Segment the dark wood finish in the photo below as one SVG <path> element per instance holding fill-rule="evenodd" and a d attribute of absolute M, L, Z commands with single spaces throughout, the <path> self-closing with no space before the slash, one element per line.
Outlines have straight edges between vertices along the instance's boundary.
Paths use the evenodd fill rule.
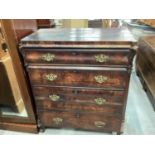
<path fill-rule="evenodd" d="M 48 68 L 47 66 L 37 67 L 30 66 L 28 69 L 29 73 L 29 76 L 31 80 L 32 85 L 50 85 L 69 86 L 79 86 L 88 87 L 86 86 L 93 87 L 105 87 L 122 88 L 122 89 L 126 87 L 127 84 L 126 81 L 128 74 L 126 69 L 122 68 L 105 68 L 99 67 L 101 68 L 93 67 L 94 68 L 89 67 L 83 68 L 84 67 L 74 68 L 72 70 L 72 67 L 53 67 Z M 100 83 L 95 80 L 95 77 L 99 77 L 97 76 L 102 76 L 107 78 L 104 82 Z M 49 74 L 53 74 L 57 76 L 57 78 L 53 81 L 48 80 L 46 77 L 47 75 L 51 75 Z"/>
<path fill-rule="evenodd" d="M 121 122 L 121 118 L 119 117 L 113 116 L 109 116 L 105 115 L 102 113 L 96 113 L 90 112 L 92 113 L 84 112 L 86 113 L 78 112 L 79 113 L 71 112 L 55 111 L 57 112 L 52 111 L 54 112 L 41 112 L 39 115 L 40 121 L 45 123 L 43 124 L 47 127 L 62 128 L 72 128 L 85 130 L 102 131 L 107 131 L 111 132 L 114 131 L 119 132 L 120 130 Z M 62 119 L 62 122 L 59 123 L 53 120 L 56 118 L 58 118 Z M 96 123 L 99 122 L 98 124 Z"/>
<path fill-rule="evenodd" d="M 71 128 L 87 130 L 114 132 L 121 133 L 121 127 L 124 120 L 130 75 L 132 64 L 132 60 L 135 53 L 134 48 L 136 42 L 128 31 L 124 29 L 87 29 L 56 29 L 40 30 L 33 34 L 22 39 L 20 47 L 22 55 L 24 59 L 25 65 L 30 81 L 36 105 L 39 125 L 42 129 L 46 127 L 63 128 Z M 99 63 L 95 57 L 97 55 L 99 55 Z"/>
<path fill-rule="evenodd" d="M 81 87 L 83 88 L 61 87 L 33 87 L 33 90 L 36 102 L 38 109 L 50 110 L 54 109 L 69 110 L 92 111 L 105 112 L 109 115 L 113 114 L 118 115 L 120 115 L 121 111 L 121 107 L 123 107 L 124 91 L 107 90 L 101 89 L 87 88 Z M 50 99 L 50 95 L 57 95 L 60 97 L 58 101 L 53 101 Z M 95 100 L 99 98 L 102 98 L 106 101 L 102 104 L 98 104 Z"/>
<path fill-rule="evenodd" d="M 147 36 L 149 37 L 144 37 L 139 40 L 139 46 L 137 54 L 136 65 L 137 73 L 139 76 L 143 85 L 144 90 L 145 90 L 149 97 L 155 111 L 155 84 L 154 80 L 155 76 L 155 43 L 154 45 L 155 40 L 155 36 Z"/>
<path fill-rule="evenodd" d="M 11 20 L 1 20 L 2 28 L 3 33 L 4 31 L 4 36 L 6 40 L 8 46 L 8 50 L 11 57 L 13 66 L 17 79 L 19 87 L 21 94 L 28 116 L 26 117 L 15 116 L 9 115 L 5 115 L 7 116 L 0 115 L 0 122 L 11 124 L 12 123 L 19 124 L 25 124 L 25 132 L 26 130 L 26 125 L 31 125 L 35 126 L 34 131 L 35 129 L 37 133 L 36 127 L 37 128 L 36 124 L 36 120 L 33 107 L 32 100 L 30 96 L 29 87 L 28 88 L 25 72 L 23 69 L 22 63 L 18 52 L 16 39 L 14 33 L 14 28 Z M 11 125 L 8 127 L 8 130 L 11 130 Z M 13 129 L 15 127 L 13 126 L 12 126 Z M 7 127 L 5 128 L 6 130 L 7 128 Z M 24 129 L 24 126 L 23 127 Z"/>
<path fill-rule="evenodd" d="M 93 100 L 94 99 L 98 97 L 103 97 L 106 101 L 105 105 L 106 104 L 113 105 L 118 105 L 122 104 L 123 101 L 124 91 L 120 90 L 113 90 L 98 88 L 80 87 L 49 87 L 43 86 L 45 87 L 33 87 L 33 91 L 36 98 L 40 100 L 49 99 L 49 95 L 54 94 L 56 94 L 60 96 L 60 100 L 57 102 L 59 103 L 67 101 L 72 101 L 83 104 L 86 102 L 87 104 L 87 102 L 91 104 L 95 104 Z M 77 98 L 77 100 L 74 100 L 74 98 Z M 110 97 L 113 96 L 112 98 Z"/>
<path fill-rule="evenodd" d="M 40 100 L 36 99 L 37 110 L 40 111 L 41 108 L 43 111 L 54 110 L 60 110 L 69 112 L 70 111 L 74 111 L 76 112 L 81 111 L 85 111 L 90 112 L 95 111 L 96 113 L 100 112 L 107 115 L 107 116 L 112 115 L 116 116 L 120 116 L 123 114 L 121 114 L 123 107 L 123 105 L 121 105 L 121 103 L 115 103 L 114 101 L 114 103 L 110 105 L 110 103 L 108 106 L 108 103 L 104 105 L 98 105 L 95 103 L 91 103 L 94 102 L 94 99 L 98 99 L 96 98 L 92 99 L 92 100 L 90 99 L 86 101 L 85 100 L 80 98 L 79 102 L 76 102 L 75 99 L 76 101 L 78 97 L 74 98 L 74 102 L 72 97 L 71 100 L 64 102 L 59 102 L 55 103 L 50 101 L 49 99 Z M 70 97 L 69 95 L 68 98 Z"/>
<path fill-rule="evenodd" d="M 132 59 L 132 56 L 130 50 L 126 49 L 46 49 L 48 50 L 40 49 L 26 49 L 25 53 L 24 51 L 23 53 L 25 57 L 25 60 L 27 64 L 36 63 L 41 64 L 39 63 L 52 64 L 76 64 L 87 65 L 85 64 L 92 65 L 115 65 L 119 66 L 118 65 L 122 66 L 123 65 L 125 66 L 130 65 L 130 56 Z M 49 55 L 49 54 L 54 55 L 54 59 L 52 61 L 52 59 L 48 61 L 43 59 L 43 57 Z M 96 57 L 102 56 L 107 57 L 107 60 L 103 61 L 98 61 L 97 62 Z"/>
<path fill-rule="evenodd" d="M 37 22 L 37 26 L 38 28 L 51 28 L 52 27 L 52 24 L 51 24 L 50 19 L 38 19 L 36 21 Z M 52 20 L 51 20 L 52 21 Z"/>
<path fill-rule="evenodd" d="M 78 48 L 82 47 L 83 48 L 88 47 L 95 48 L 99 47 L 114 48 L 124 48 L 124 47 L 128 48 L 132 48 L 136 43 L 136 41 L 128 30 L 124 28 L 125 29 L 117 28 L 98 29 L 86 28 L 77 29 L 61 28 L 56 28 L 54 29 L 41 29 L 34 33 L 26 37 L 21 40 L 22 46 L 27 47 L 40 47 L 38 48 L 45 47 L 60 47 L 73 47 Z"/>

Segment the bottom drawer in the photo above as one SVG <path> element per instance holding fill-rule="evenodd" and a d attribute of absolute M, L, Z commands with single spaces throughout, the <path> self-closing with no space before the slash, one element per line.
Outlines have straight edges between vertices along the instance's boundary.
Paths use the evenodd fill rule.
<path fill-rule="evenodd" d="M 101 113 L 88 113 L 72 112 L 54 111 L 46 112 L 40 112 L 39 114 L 40 120 L 42 125 L 46 127 L 61 128 L 70 128 L 87 130 L 98 131 L 107 131 L 111 132 L 114 131 L 118 132 L 120 131 L 122 122 L 120 117 L 118 117 L 106 116 Z"/>

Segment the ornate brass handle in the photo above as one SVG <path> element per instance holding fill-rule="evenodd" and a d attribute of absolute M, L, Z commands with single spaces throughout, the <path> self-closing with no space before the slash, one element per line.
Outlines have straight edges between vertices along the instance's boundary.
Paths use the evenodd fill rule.
<path fill-rule="evenodd" d="M 57 79 L 57 75 L 55 74 L 51 74 L 53 73 L 45 75 L 45 79 L 49 81 L 53 81 Z"/>
<path fill-rule="evenodd" d="M 55 56 L 56 55 L 48 53 L 43 55 L 42 56 L 42 60 L 49 62 L 54 60 Z"/>
<path fill-rule="evenodd" d="M 58 125 L 62 124 L 63 120 L 63 119 L 59 117 L 55 117 L 54 119 L 53 117 L 53 122 L 57 125 Z"/>
<path fill-rule="evenodd" d="M 60 98 L 60 96 L 53 94 L 54 95 L 49 95 L 50 100 L 54 101 L 58 101 Z"/>
<path fill-rule="evenodd" d="M 102 83 L 108 80 L 108 77 L 100 75 L 96 76 L 94 78 L 96 82 L 101 83 Z"/>
<path fill-rule="evenodd" d="M 105 126 L 107 124 L 105 122 L 99 121 L 95 121 L 94 124 L 96 127 L 100 128 Z"/>
<path fill-rule="evenodd" d="M 109 60 L 109 56 L 102 54 L 98 54 L 100 55 L 95 55 L 96 62 L 101 62 L 99 63 L 107 62 Z"/>
<path fill-rule="evenodd" d="M 97 103 L 95 104 L 102 105 L 106 103 L 106 100 L 102 98 L 97 98 L 93 100 Z"/>

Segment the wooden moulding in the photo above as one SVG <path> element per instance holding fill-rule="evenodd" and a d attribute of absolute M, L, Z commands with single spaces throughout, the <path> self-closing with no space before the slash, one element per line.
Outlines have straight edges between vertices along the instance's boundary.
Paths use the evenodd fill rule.
<path fill-rule="evenodd" d="M 24 108 L 24 104 L 22 99 L 21 96 L 20 91 L 18 85 L 17 79 L 16 78 L 15 73 L 13 68 L 11 59 L 9 55 L 7 55 L 3 57 L 0 61 L 4 67 L 5 72 L 6 70 L 6 75 L 8 78 L 8 82 L 10 86 L 11 90 L 9 91 L 8 89 L 8 93 L 12 93 L 13 97 L 12 101 L 8 101 L 10 100 L 8 99 L 7 98 L 9 98 L 9 95 L 6 94 L 6 99 L 6 100 L 4 101 L 9 102 L 11 102 L 8 104 L 12 105 L 13 108 L 16 109 L 16 107 L 18 112 L 22 112 Z M 3 87 L 2 89 L 4 89 Z"/>
<path fill-rule="evenodd" d="M 28 115 L 27 119 L 26 117 L 13 116 L 15 117 L 1 117 L 0 119 L 3 119 L 3 123 L 5 121 L 10 124 L 11 123 L 17 123 L 36 124 L 36 120 L 34 112 L 33 105 L 30 92 L 29 91 L 30 88 L 29 87 L 27 83 L 27 78 L 26 80 L 25 72 L 23 69 L 22 62 L 21 62 L 17 47 L 16 40 L 15 41 L 14 31 L 13 27 L 12 22 L 11 20 L 2 20 L 0 21 L 2 24 L 2 31 L 3 29 L 5 39 L 8 45 L 8 49 L 10 57 L 11 57 L 12 63 L 14 65 L 12 65 L 16 76 L 20 91 L 23 102 L 26 110 Z M 10 129 L 11 131 L 11 128 Z"/>
<path fill-rule="evenodd" d="M 19 131 L 17 132 L 21 131 L 22 132 L 33 133 L 37 134 L 38 132 L 38 130 L 35 124 L 28 124 L 14 123 L 0 122 L 0 128 L 4 130 Z"/>

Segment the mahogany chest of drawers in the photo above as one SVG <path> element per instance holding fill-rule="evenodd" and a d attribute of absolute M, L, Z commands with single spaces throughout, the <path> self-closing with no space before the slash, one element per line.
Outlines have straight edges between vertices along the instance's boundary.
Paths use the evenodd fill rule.
<path fill-rule="evenodd" d="M 124 120 L 125 109 L 127 100 L 128 90 L 133 57 L 135 53 L 134 49 L 135 41 L 130 33 L 127 29 L 119 29 L 115 28 L 111 29 L 93 29 L 88 28 L 84 29 L 41 29 L 34 33 L 22 39 L 21 42 L 20 47 L 24 62 L 31 86 L 35 102 L 36 112 L 37 110 L 38 126 L 41 128 L 51 127 L 52 128 L 70 128 L 97 131 L 114 132 L 120 133 L 122 124 Z"/>

